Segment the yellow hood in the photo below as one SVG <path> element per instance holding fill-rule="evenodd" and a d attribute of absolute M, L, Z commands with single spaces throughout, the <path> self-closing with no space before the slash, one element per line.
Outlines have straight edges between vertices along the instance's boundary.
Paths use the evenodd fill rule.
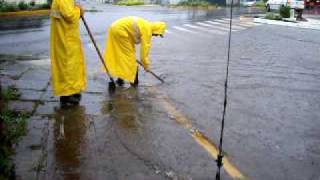
<path fill-rule="evenodd" d="M 166 23 L 164 22 L 152 22 L 152 34 L 164 35 L 164 34 L 166 27 Z"/>

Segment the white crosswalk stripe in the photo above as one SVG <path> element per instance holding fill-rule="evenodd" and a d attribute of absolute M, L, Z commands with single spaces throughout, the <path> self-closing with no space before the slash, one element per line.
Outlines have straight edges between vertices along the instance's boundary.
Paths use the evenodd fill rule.
<path fill-rule="evenodd" d="M 224 30 L 225 31 L 229 31 L 229 27 L 228 26 L 224 26 L 226 25 L 219 22 L 209 21 L 204 21 L 215 26 L 211 26 L 217 29 Z M 234 31 L 238 31 L 235 29 L 231 30 Z"/>
<path fill-rule="evenodd" d="M 250 27 L 255 26 L 259 26 L 260 24 L 252 22 L 239 20 L 240 19 L 233 19 L 233 23 L 234 23 L 241 26 Z M 221 18 L 224 20 L 228 22 L 231 20 L 227 18 Z"/>
<path fill-rule="evenodd" d="M 188 24 L 184 24 L 181 26 L 174 26 L 171 28 L 173 31 L 166 30 L 167 35 L 168 34 L 173 34 L 177 33 L 177 31 L 187 32 L 188 33 L 200 35 L 210 34 L 225 35 L 229 32 L 229 25 L 230 19 L 224 18 L 220 19 L 216 19 Z M 233 19 L 232 30 L 233 31 L 241 31 L 257 25 L 256 23 L 252 22 L 245 21 L 241 21 L 237 19 Z"/>
<path fill-rule="evenodd" d="M 229 30 L 229 24 L 220 24 L 222 23 L 217 24 L 213 25 L 215 24 L 208 24 L 200 22 L 196 23 L 202 26 L 211 27 L 215 28 L 213 27 L 216 27 L 218 25 L 225 27 L 228 27 Z M 239 25 L 234 25 L 233 23 L 232 28 L 234 30 L 242 30 L 246 29 L 246 28 L 238 26 Z"/>
<path fill-rule="evenodd" d="M 184 26 L 189 27 L 194 29 L 198 29 L 203 31 L 212 33 L 217 34 L 221 34 L 219 35 L 226 34 L 226 32 L 225 31 L 221 31 L 210 29 L 204 28 L 200 26 L 197 26 L 189 24 L 184 24 Z"/>
<path fill-rule="evenodd" d="M 191 33 L 196 34 L 196 32 L 190 30 L 177 26 L 173 26 L 173 28 L 178 30 Z"/>
<path fill-rule="evenodd" d="M 229 20 L 225 19 L 214 19 L 214 21 L 224 23 L 229 23 Z"/>

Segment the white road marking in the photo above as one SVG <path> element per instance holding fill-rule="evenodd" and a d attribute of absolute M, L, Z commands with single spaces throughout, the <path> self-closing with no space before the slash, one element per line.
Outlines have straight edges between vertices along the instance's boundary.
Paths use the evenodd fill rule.
<path fill-rule="evenodd" d="M 178 30 L 191 33 L 196 34 L 196 32 L 190 30 L 177 26 L 173 26 L 173 28 Z"/>
<path fill-rule="evenodd" d="M 219 35 L 226 34 L 226 32 L 224 31 L 219 31 L 211 29 L 204 28 L 200 26 L 196 26 L 189 24 L 184 24 L 184 26 L 189 27 L 194 29 L 198 29 L 203 31 L 212 33 L 217 34 L 221 34 Z"/>
<path fill-rule="evenodd" d="M 225 25 L 218 22 L 208 21 L 205 22 L 215 25 L 214 28 L 226 31 L 229 31 L 229 27 L 225 26 Z M 235 29 L 234 29 L 231 31 L 239 31 Z"/>
<path fill-rule="evenodd" d="M 198 22 L 197 24 L 204 26 L 211 27 L 216 27 L 218 25 L 222 25 L 224 27 L 229 27 L 229 24 L 220 24 L 220 23 L 215 25 L 213 24 L 209 24 Z M 248 28 L 241 27 L 237 25 L 234 25 L 233 23 L 232 28 L 234 30 L 244 30 Z"/>

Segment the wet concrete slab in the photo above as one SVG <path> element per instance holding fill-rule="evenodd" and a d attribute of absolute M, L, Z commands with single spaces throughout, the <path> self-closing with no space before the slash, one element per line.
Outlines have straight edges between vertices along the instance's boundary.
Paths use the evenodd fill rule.
<path fill-rule="evenodd" d="M 16 179 L 25 180 L 33 179 L 37 179 L 39 171 L 41 171 L 43 167 L 43 157 L 44 155 L 43 148 L 45 145 L 45 140 L 44 140 L 47 136 L 46 130 L 48 126 L 48 119 L 41 117 L 37 116 L 33 116 L 28 120 L 27 124 L 27 134 L 22 139 L 19 143 L 15 150 L 16 150 L 16 155 L 14 158 L 16 174 Z"/>
<path fill-rule="evenodd" d="M 38 82 L 44 81 L 48 82 L 50 79 L 50 71 L 46 70 L 42 68 L 40 69 L 41 68 L 34 69 L 36 68 L 32 68 L 30 69 L 25 73 L 23 75 L 19 80 L 24 81 L 30 82 L 31 81 L 40 81 Z"/>
<path fill-rule="evenodd" d="M 15 81 L 15 86 L 19 89 L 25 89 L 32 90 L 43 91 L 47 88 L 48 84 L 48 81 L 40 80 L 35 80 L 31 79 L 27 80 L 22 80 L 18 79 L 20 80 Z"/>
<path fill-rule="evenodd" d="M 82 93 L 82 102 L 81 100 L 80 105 L 85 107 L 86 109 L 86 114 L 89 115 L 102 115 L 101 110 L 102 103 L 105 99 L 105 97 L 107 93 Z"/>
<path fill-rule="evenodd" d="M 7 63 L 2 63 L 1 66 L 1 71 L 0 73 L 3 75 L 9 76 L 10 77 L 18 79 L 16 78 L 18 78 L 30 69 L 30 67 L 23 65 L 19 63 L 14 62 L 11 62 Z"/>
<path fill-rule="evenodd" d="M 44 93 L 43 91 L 29 90 L 24 90 L 20 89 L 19 92 L 22 95 L 18 98 L 21 100 L 28 101 L 38 101 L 40 100 L 43 93 Z"/>
<path fill-rule="evenodd" d="M 14 80 L 11 78 L 7 76 L 1 75 L 0 74 L 1 81 L 0 79 L 2 87 L 4 88 L 13 87 L 15 84 Z"/>
<path fill-rule="evenodd" d="M 44 102 L 40 104 L 39 104 L 36 110 L 35 114 L 38 115 L 50 115 L 54 114 L 55 109 L 59 107 L 60 107 L 60 102 Z"/>
<path fill-rule="evenodd" d="M 41 97 L 41 101 L 50 102 L 55 102 L 59 101 L 59 97 L 54 96 L 52 90 L 49 90 L 52 88 L 48 87 L 48 88 L 44 93 L 43 91 L 43 95 Z"/>
<path fill-rule="evenodd" d="M 108 92 L 108 81 L 102 80 L 88 80 L 87 84 L 87 88 L 86 92 L 91 93 L 103 93 Z"/>
<path fill-rule="evenodd" d="M 21 101 L 17 100 L 15 101 L 10 101 L 8 104 L 8 108 L 12 110 L 15 110 L 29 113 L 33 112 L 36 104 L 35 102 Z"/>

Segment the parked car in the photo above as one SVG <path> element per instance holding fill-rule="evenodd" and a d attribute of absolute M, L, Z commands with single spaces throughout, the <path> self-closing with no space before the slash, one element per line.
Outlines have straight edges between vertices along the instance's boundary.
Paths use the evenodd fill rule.
<path fill-rule="evenodd" d="M 297 10 L 295 11 L 300 11 L 304 9 L 305 5 L 305 4 L 304 0 L 268 0 L 266 4 L 266 8 L 268 12 L 272 10 L 279 10 L 281 6 L 290 6 L 291 8 Z"/>
<path fill-rule="evenodd" d="M 308 8 L 316 7 L 320 7 L 320 0 L 304 0 L 305 4 L 305 7 Z"/>
<path fill-rule="evenodd" d="M 250 7 L 255 5 L 256 1 L 257 0 L 245 0 L 241 1 L 241 4 L 246 7 Z"/>

